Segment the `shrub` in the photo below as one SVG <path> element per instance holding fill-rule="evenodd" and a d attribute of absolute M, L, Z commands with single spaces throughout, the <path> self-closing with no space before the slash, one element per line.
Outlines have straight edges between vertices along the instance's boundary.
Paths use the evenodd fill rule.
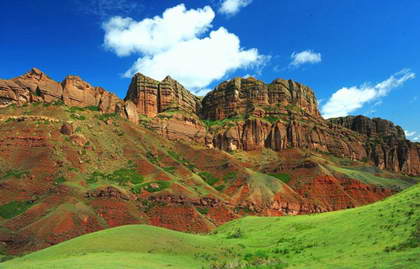
<path fill-rule="evenodd" d="M 226 186 L 224 185 L 220 185 L 214 188 L 216 189 L 216 190 L 221 192 L 222 191 L 224 190 Z"/>
<path fill-rule="evenodd" d="M 62 176 L 59 177 L 54 180 L 54 183 L 55 185 L 59 185 L 65 182 L 67 180 Z"/>
<path fill-rule="evenodd" d="M 10 169 L 12 170 L 8 170 L 0 179 L 5 179 L 12 178 L 12 177 L 20 179 L 21 178 L 24 176 L 26 176 L 30 173 L 29 172 L 22 170 L 14 169 Z"/>
<path fill-rule="evenodd" d="M 285 173 L 271 173 L 273 174 L 269 174 L 269 175 L 278 179 L 285 183 L 288 183 L 291 179 L 290 175 Z"/>
<path fill-rule="evenodd" d="M 172 151 L 168 151 L 168 155 L 172 157 L 175 160 L 179 162 L 185 166 L 190 170 L 194 170 L 196 168 L 195 165 L 190 163 L 189 161 L 182 157 L 178 154 L 177 153 Z"/>
<path fill-rule="evenodd" d="M 116 113 L 103 113 L 105 114 L 96 115 L 95 117 L 100 120 L 105 122 L 106 121 L 113 118 L 117 118 L 118 116 L 118 114 Z"/>
<path fill-rule="evenodd" d="M 174 174 L 176 169 L 176 167 L 163 167 L 162 169 L 166 172 L 172 174 Z"/>
<path fill-rule="evenodd" d="M 231 181 L 235 180 L 237 176 L 236 173 L 237 172 L 230 172 L 223 177 L 224 181 Z"/>
<path fill-rule="evenodd" d="M 159 159 L 156 157 L 155 156 L 153 153 L 148 151 L 146 154 L 146 157 L 149 161 L 150 162 L 153 164 L 157 165 L 159 163 Z"/>
<path fill-rule="evenodd" d="M 280 118 L 272 116 L 265 116 L 264 119 L 272 124 L 278 121 Z"/>
<path fill-rule="evenodd" d="M 89 106 L 85 108 L 88 110 L 93 111 L 99 111 L 99 107 L 97 106 Z"/>
<path fill-rule="evenodd" d="M 196 208 L 199 213 L 203 215 L 207 215 L 209 211 L 209 208 Z"/>
<path fill-rule="evenodd" d="M 219 181 L 219 179 L 213 176 L 211 173 L 207 172 L 199 172 L 198 175 L 203 178 L 206 183 L 210 185 L 213 185 Z"/>
<path fill-rule="evenodd" d="M 6 219 L 10 219 L 24 212 L 30 207 L 32 206 L 32 202 L 30 201 L 13 201 L 9 203 L 1 206 L 0 207 L 0 216 Z"/>

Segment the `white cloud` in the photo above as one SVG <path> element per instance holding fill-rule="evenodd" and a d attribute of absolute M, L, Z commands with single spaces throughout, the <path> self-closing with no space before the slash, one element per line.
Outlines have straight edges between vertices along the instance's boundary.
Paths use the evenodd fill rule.
<path fill-rule="evenodd" d="M 404 130 L 405 134 L 407 137 L 411 137 L 415 135 L 417 133 L 415 131 L 411 132 L 407 130 Z"/>
<path fill-rule="evenodd" d="M 322 61 L 322 58 L 320 53 L 317 53 L 311 50 L 306 50 L 298 53 L 294 52 L 293 52 L 291 56 L 292 62 L 289 64 L 292 66 L 297 67 L 303 64 L 309 63 L 311 64 L 318 63 Z"/>
<path fill-rule="evenodd" d="M 258 49 L 243 49 L 237 36 L 222 27 L 216 30 L 210 31 L 215 14 L 211 7 L 207 6 L 201 9 L 188 9 L 182 4 L 165 10 L 162 16 L 156 16 L 151 19 L 145 19 L 138 22 L 130 18 L 114 17 L 104 24 L 105 36 L 104 46 L 120 56 L 125 56 L 137 53 L 141 56 L 125 74 L 125 76 L 131 76 L 138 71 L 159 81 L 168 75 L 176 79 L 186 87 L 195 89 L 206 88 L 212 81 L 220 79 L 226 74 L 237 69 L 254 67 L 262 64 L 269 58 L 259 54 Z"/>
<path fill-rule="evenodd" d="M 245 7 L 252 3 L 252 0 L 223 0 L 221 6 L 219 10 L 220 13 L 228 15 L 234 15 L 239 12 L 241 8 Z"/>
<path fill-rule="evenodd" d="M 161 17 L 157 16 L 151 19 L 147 18 L 139 22 L 136 21 L 131 18 L 113 17 L 104 24 L 105 36 L 104 44 L 108 48 L 115 51 L 119 56 L 126 56 L 133 53 L 154 54 L 168 50 L 180 42 L 193 39 L 207 31 L 210 27 L 215 15 L 214 11 L 208 6 L 201 9 L 196 9 L 186 10 L 185 6 L 182 4 L 166 10 Z"/>
<path fill-rule="evenodd" d="M 420 136 L 418 136 L 414 138 L 411 140 L 418 142 L 420 142 Z"/>
<path fill-rule="evenodd" d="M 333 94 L 328 101 L 322 108 L 322 113 L 325 118 L 347 116 L 352 112 L 360 108 L 364 105 L 379 98 L 386 96 L 391 90 L 402 85 L 408 80 L 415 78 L 415 74 L 407 69 L 406 69 L 394 74 L 387 79 L 375 85 L 371 86 L 365 84 L 361 86 L 345 87 L 340 89 Z"/>

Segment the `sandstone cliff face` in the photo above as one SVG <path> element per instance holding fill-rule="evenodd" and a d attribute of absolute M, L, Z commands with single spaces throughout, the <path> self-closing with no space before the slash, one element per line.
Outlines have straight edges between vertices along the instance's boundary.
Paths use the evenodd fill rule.
<path fill-rule="evenodd" d="M 203 108 L 201 115 L 204 119 L 215 120 L 220 120 L 240 115 L 244 115 L 267 116 L 288 113 L 288 110 L 293 109 L 303 114 L 311 115 L 313 117 L 320 117 L 315 96 L 311 89 L 296 82 L 279 79 L 274 80 L 270 85 L 251 77 L 249 78 L 237 78 L 222 83 L 211 92 L 206 95 L 202 102 Z"/>
<path fill-rule="evenodd" d="M 414 143 L 407 140 L 406 139 L 403 129 L 399 126 L 395 126 L 392 122 L 378 118 L 371 119 L 363 116 L 347 116 L 349 117 L 344 117 L 329 119 L 330 122 L 344 127 L 350 129 L 363 135 L 364 147 L 370 160 L 374 161 L 375 165 L 382 169 L 387 169 L 413 175 L 420 175 L 420 158 L 419 143 Z"/>
<path fill-rule="evenodd" d="M 117 113 L 136 123 L 138 122 L 138 117 L 137 113 L 133 113 L 132 109 L 128 111 L 131 107 L 129 103 L 126 103 L 115 95 L 107 91 L 100 87 L 95 87 L 84 81 L 80 77 L 74 76 L 68 76 L 60 83 L 53 80 L 37 68 L 33 68 L 27 73 L 19 77 L 8 80 L 0 80 L 0 106 L 6 106 L 12 104 L 21 105 L 36 102 L 41 102 L 50 103 L 60 101 L 69 106 L 87 107 L 88 106 L 97 106 L 101 112 L 108 113 Z"/>
<path fill-rule="evenodd" d="M 192 94 L 179 83 L 168 76 L 161 83 L 140 73 L 137 73 L 132 80 L 125 100 L 129 100 L 136 104 L 138 113 L 151 117 L 155 116 L 159 113 L 172 109 L 173 110 L 180 110 L 195 114 L 200 110 L 200 99 Z"/>
<path fill-rule="evenodd" d="M 332 119 L 327 121 L 320 116 L 314 94 L 309 88 L 295 82 L 278 79 L 267 85 L 253 78 L 243 79 L 237 78 L 222 83 L 206 96 L 203 100 L 203 108 L 201 114 L 203 118 L 219 124 L 210 127 L 208 132 L 212 134 L 213 147 L 228 151 L 241 150 L 258 150 L 262 148 L 270 148 L 276 151 L 280 151 L 289 148 L 300 148 L 331 153 L 337 156 L 362 161 L 370 161 L 380 168 L 412 175 L 420 175 L 420 169 L 419 144 L 406 141 L 403 129 L 389 121 L 381 119 L 371 119 L 361 116 Z"/>

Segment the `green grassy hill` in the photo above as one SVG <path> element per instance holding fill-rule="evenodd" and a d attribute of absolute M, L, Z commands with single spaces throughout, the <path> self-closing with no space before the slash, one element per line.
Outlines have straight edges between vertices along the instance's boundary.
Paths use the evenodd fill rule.
<path fill-rule="evenodd" d="M 125 226 L 85 235 L 34 253 L 0 264 L 1 269 L 46 268 L 139 268 L 145 269 L 174 268 L 210 268 L 214 269 L 229 268 L 383 268 L 418 268 L 420 261 L 420 185 L 418 184 L 381 202 L 358 208 L 314 215 L 282 217 L 248 217 L 225 224 L 210 235 L 199 235 L 187 234 L 150 226 L 138 225 Z"/>

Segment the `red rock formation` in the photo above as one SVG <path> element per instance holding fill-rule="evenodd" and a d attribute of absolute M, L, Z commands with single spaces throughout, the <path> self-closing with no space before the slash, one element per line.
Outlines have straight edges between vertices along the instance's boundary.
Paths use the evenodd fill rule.
<path fill-rule="evenodd" d="M 202 110 L 202 115 L 204 119 L 215 120 L 220 120 L 240 115 L 253 115 L 262 117 L 274 114 L 287 114 L 289 109 L 295 109 L 303 113 L 316 117 L 320 117 L 315 96 L 311 89 L 296 82 L 279 79 L 274 80 L 270 85 L 251 77 L 249 78 L 236 78 L 222 83 L 211 92 L 207 94 L 203 100 L 202 104 L 205 109 Z"/>
<path fill-rule="evenodd" d="M 373 161 L 377 167 L 407 174 L 414 175 L 420 175 L 420 144 L 411 142 L 406 139 L 403 129 L 399 126 L 395 126 L 392 122 L 378 118 L 371 119 L 363 116 L 350 116 L 348 117 L 329 119 L 330 122 L 350 129 L 363 135 L 364 147 L 367 153 L 369 159 Z"/>
<path fill-rule="evenodd" d="M 168 76 L 161 83 L 140 73 L 137 73 L 132 80 L 125 100 L 131 100 L 135 105 L 136 103 L 138 113 L 151 117 L 155 116 L 159 113 L 169 110 L 180 110 L 195 114 L 200 110 L 200 99 L 192 94 L 179 83 Z"/>
<path fill-rule="evenodd" d="M 253 78 L 236 78 L 219 85 L 203 99 L 201 116 L 206 120 L 215 121 L 224 120 L 209 130 L 213 137 L 213 146 L 217 148 L 230 151 L 235 150 L 256 150 L 266 147 L 278 151 L 288 148 L 302 148 L 321 151 L 356 160 L 369 160 L 382 169 L 386 169 L 411 175 L 420 175 L 420 165 L 419 144 L 406 141 L 403 130 L 399 127 L 388 121 L 380 119 L 369 119 L 365 117 L 353 117 L 325 120 L 321 117 L 317 107 L 317 102 L 312 90 L 296 82 L 277 79 L 268 85 Z"/>
<path fill-rule="evenodd" d="M 80 77 L 74 76 L 67 76 L 63 82 L 59 83 L 53 80 L 37 68 L 33 68 L 27 73 L 19 77 L 8 80 L 0 80 L 0 106 L 6 106 L 12 104 L 22 105 L 27 103 L 40 102 L 50 103 L 60 101 L 64 102 L 67 106 L 76 106 L 80 107 L 97 106 L 101 112 L 108 113 L 118 113 L 134 122 L 138 122 L 138 115 L 134 114 L 129 104 L 124 104 L 126 103 L 115 95 L 107 91 L 100 87 L 95 87 L 84 81 Z"/>

